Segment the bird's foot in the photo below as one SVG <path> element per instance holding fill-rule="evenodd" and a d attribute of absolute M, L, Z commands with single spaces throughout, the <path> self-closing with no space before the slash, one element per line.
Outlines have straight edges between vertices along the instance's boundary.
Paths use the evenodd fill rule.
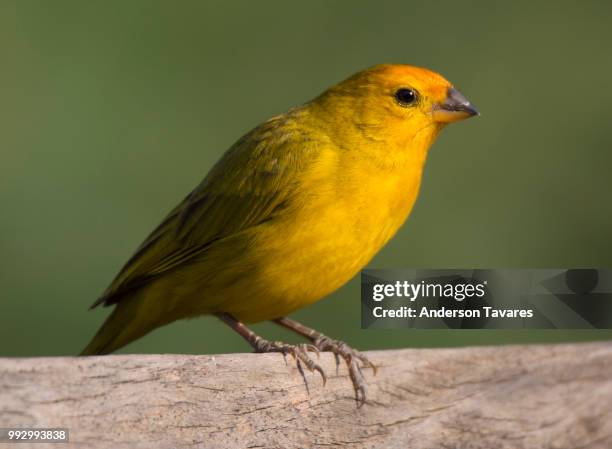
<path fill-rule="evenodd" d="M 333 353 L 336 361 L 336 371 L 338 371 L 341 356 L 346 363 L 349 374 L 355 393 L 355 398 L 357 403 L 357 407 L 361 407 L 366 402 L 366 382 L 361 368 L 371 367 L 375 376 L 377 370 L 376 366 L 364 355 L 349 346 L 344 342 L 331 339 L 325 335 L 320 335 L 313 339 L 313 343 L 316 348 L 322 351 L 328 351 Z"/>
<path fill-rule="evenodd" d="M 309 386 L 304 372 L 303 365 L 311 372 L 317 371 L 322 376 L 323 385 L 325 385 L 327 378 L 325 373 L 318 363 L 313 360 L 308 353 L 311 352 L 319 356 L 319 350 L 315 345 L 309 344 L 300 344 L 292 345 L 277 341 L 273 342 L 260 338 L 254 342 L 253 346 L 256 353 L 273 353 L 271 352 L 281 353 L 285 359 L 285 363 L 287 363 L 286 355 L 292 356 L 296 363 L 297 368 L 303 378 L 308 395 L 309 393 Z"/>

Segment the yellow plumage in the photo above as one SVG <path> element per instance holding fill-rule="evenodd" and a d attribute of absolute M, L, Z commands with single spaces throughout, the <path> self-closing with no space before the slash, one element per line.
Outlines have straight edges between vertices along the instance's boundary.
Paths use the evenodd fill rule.
<path fill-rule="evenodd" d="M 451 86 L 444 78 L 430 71 L 409 66 L 384 65 L 361 72 L 327 91 L 313 101 L 271 119 L 249 132 L 231 147 L 198 187 L 177 206 L 139 248 L 96 304 L 116 305 L 113 312 L 82 354 L 95 354 L 112 352 L 155 328 L 175 320 L 204 314 L 227 313 L 243 322 L 256 322 L 281 317 L 322 298 L 341 286 L 357 273 L 395 233 L 408 216 L 417 196 L 427 151 L 443 125 L 454 119 L 435 106 L 445 103 Z M 399 104 L 394 92 L 407 85 L 419 95 L 413 104 Z"/>

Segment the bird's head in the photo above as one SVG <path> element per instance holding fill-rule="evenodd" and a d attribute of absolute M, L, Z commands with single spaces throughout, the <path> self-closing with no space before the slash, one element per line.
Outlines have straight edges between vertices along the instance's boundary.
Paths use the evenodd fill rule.
<path fill-rule="evenodd" d="M 312 102 L 313 106 L 331 127 L 336 139 L 341 139 L 348 145 L 358 144 L 358 139 L 364 139 L 373 145 L 377 142 L 386 145 L 427 149 L 444 125 L 478 115 L 477 110 L 452 84 L 439 74 L 427 69 L 406 65 L 378 65 L 356 74 L 326 91 Z"/>

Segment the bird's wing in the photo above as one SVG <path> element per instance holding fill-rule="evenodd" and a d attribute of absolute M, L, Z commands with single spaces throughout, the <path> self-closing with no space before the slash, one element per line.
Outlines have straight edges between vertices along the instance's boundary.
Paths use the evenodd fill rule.
<path fill-rule="evenodd" d="M 272 220 L 291 204 L 301 171 L 316 155 L 316 143 L 303 131 L 291 125 L 285 117 L 281 116 L 259 126 L 235 143 L 212 169 L 207 176 L 162 222 L 140 246 L 119 273 L 103 295 L 92 307 L 102 304 L 108 305 L 116 303 L 128 293 L 145 285 L 153 279 L 189 262 L 196 257 L 200 256 L 214 243 L 251 227 Z"/>

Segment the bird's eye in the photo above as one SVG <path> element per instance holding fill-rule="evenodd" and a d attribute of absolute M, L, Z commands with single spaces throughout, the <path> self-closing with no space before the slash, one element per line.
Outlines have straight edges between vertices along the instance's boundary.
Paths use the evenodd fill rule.
<path fill-rule="evenodd" d="M 415 103 L 417 99 L 417 93 L 413 89 L 405 88 L 400 88 L 395 92 L 394 96 L 396 100 L 400 105 L 404 106 L 408 106 Z"/>

